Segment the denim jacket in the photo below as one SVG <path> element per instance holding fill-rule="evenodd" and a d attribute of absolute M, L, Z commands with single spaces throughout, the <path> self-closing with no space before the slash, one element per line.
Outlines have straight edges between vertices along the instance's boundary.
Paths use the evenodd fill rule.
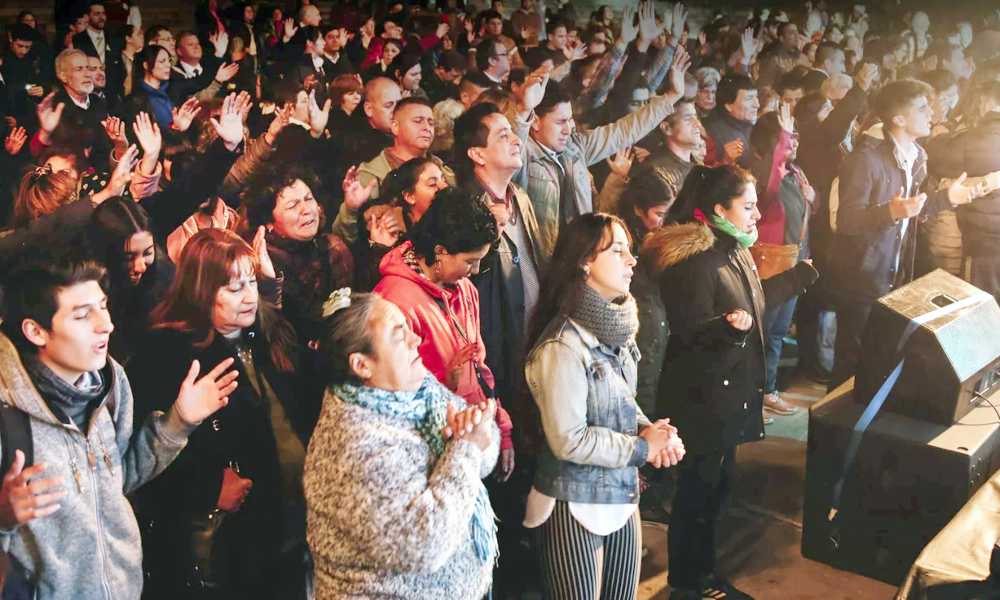
<path fill-rule="evenodd" d="M 635 402 L 638 360 L 640 355 L 633 337 L 624 347 L 613 349 L 600 343 L 593 334 L 568 317 L 554 320 L 529 356 L 524 370 L 530 391 L 538 407 L 547 444 L 540 454 L 533 487 L 542 493 L 560 500 L 583 503 L 620 504 L 637 503 L 639 494 L 637 468 L 647 461 L 648 443 L 637 435 L 639 428 L 651 424 Z"/>

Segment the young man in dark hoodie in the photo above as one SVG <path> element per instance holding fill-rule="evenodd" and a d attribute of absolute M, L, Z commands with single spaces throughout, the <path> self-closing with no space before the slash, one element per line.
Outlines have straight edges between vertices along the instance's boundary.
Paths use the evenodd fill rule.
<path fill-rule="evenodd" d="M 157 412 L 133 435 L 133 402 L 130 385 L 120 364 L 108 358 L 108 342 L 113 326 L 107 307 L 104 268 L 95 263 L 58 258 L 44 262 L 32 259 L 5 276 L 3 323 L 0 338 L 0 401 L 26 416 L 34 464 L 26 465 L 26 448 L 17 448 L 0 488 L 0 544 L 39 599 L 74 598 L 80 599 L 139 598 L 142 588 L 141 551 L 138 524 L 125 496 L 163 471 L 186 445 L 188 435 L 199 423 L 227 403 L 237 375 L 230 358 L 199 379 L 198 362 L 193 363 L 172 408 L 167 413 Z M 8 432 L 17 420 L 6 414 Z"/>

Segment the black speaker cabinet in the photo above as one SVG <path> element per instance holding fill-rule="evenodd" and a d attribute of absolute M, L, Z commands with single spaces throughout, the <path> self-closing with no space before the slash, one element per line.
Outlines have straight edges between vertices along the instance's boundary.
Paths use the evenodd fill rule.
<path fill-rule="evenodd" d="M 864 407 L 852 399 L 853 381 L 848 381 L 810 409 L 804 503 L 802 549 L 803 556 L 898 586 L 920 551 L 948 522 L 1000 465 L 1000 416 L 988 404 L 972 409 L 955 424 L 945 426 L 883 411 L 877 416 L 863 436 L 852 467 L 847 471 L 836 520 L 828 520 L 834 487 L 842 475 L 848 441 Z M 1000 390 L 988 398 L 1000 406 Z"/>
<path fill-rule="evenodd" d="M 950 425 L 966 414 L 1000 385 L 1000 307 L 991 295 L 942 270 L 937 270 L 882 297 L 873 307 L 863 339 L 861 362 L 857 371 L 855 401 L 866 405 L 903 357 L 903 369 L 883 409 L 899 414 L 943 425 Z M 897 352 L 899 343 L 908 327 L 913 329 L 901 351 Z M 914 329 L 913 320 L 920 323 Z"/>

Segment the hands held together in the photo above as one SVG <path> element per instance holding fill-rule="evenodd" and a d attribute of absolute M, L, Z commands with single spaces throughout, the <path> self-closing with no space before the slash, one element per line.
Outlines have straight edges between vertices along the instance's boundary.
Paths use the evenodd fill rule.
<path fill-rule="evenodd" d="M 685 454 L 684 444 L 677 432 L 676 428 L 669 423 L 669 419 L 661 419 L 641 431 L 639 435 L 647 441 L 648 449 L 647 462 L 656 468 L 662 468 L 674 466 L 682 460 Z"/>

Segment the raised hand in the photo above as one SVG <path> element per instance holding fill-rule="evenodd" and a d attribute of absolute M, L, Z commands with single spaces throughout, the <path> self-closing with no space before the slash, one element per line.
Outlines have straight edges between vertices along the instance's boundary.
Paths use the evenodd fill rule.
<path fill-rule="evenodd" d="M 676 44 L 683 47 L 685 40 L 682 39 L 688 14 L 686 7 L 682 3 L 678 2 L 674 4 L 672 11 L 671 34 Z M 699 40 L 703 39 L 699 35 Z M 706 43 L 702 40 L 702 44 Z"/>
<path fill-rule="evenodd" d="M 222 83 L 226 82 L 236 75 L 239 69 L 239 64 L 234 62 L 235 63 L 222 63 L 217 70 L 215 77 L 215 81 Z"/>
<path fill-rule="evenodd" d="M 52 107 L 52 99 L 55 98 L 56 93 L 52 92 L 38 103 L 38 108 L 34 110 L 38 117 L 38 127 L 46 133 L 52 133 L 59 125 L 59 120 L 62 119 L 62 112 L 66 105 L 63 101 Z"/>
<path fill-rule="evenodd" d="M 5 139 L 4 144 L 5 151 L 12 156 L 17 155 L 21 150 L 27 138 L 26 130 L 22 127 L 16 127 L 11 130 Z"/>
<path fill-rule="evenodd" d="M 447 35 L 450 30 L 450 25 L 447 23 L 439 23 L 436 29 L 435 34 L 438 39 L 443 38 Z"/>
<path fill-rule="evenodd" d="M 654 2 L 650 1 L 646 1 L 639 5 L 639 39 L 647 43 L 649 43 L 656 39 L 664 30 L 666 24 L 658 24 L 656 18 Z"/>
<path fill-rule="evenodd" d="M 685 87 L 685 77 L 692 63 L 691 58 L 683 45 L 679 45 L 676 49 L 670 71 L 670 80 L 672 92 L 678 99 L 683 96 Z"/>
<path fill-rule="evenodd" d="M 779 125 L 787 134 L 794 134 L 794 118 L 792 117 L 790 104 L 783 102 L 780 105 L 778 112 L 778 121 Z"/>
<path fill-rule="evenodd" d="M 184 102 L 180 107 L 175 107 L 171 108 L 173 128 L 178 131 L 183 132 L 187 131 L 196 115 L 202 110 L 197 98 L 191 97 Z"/>
<path fill-rule="evenodd" d="M 315 89 L 309 93 L 308 102 L 308 107 L 310 122 L 310 127 L 313 137 L 317 137 L 324 132 L 328 123 L 330 111 L 332 106 L 332 100 L 328 97 L 321 108 L 317 105 Z"/>
<path fill-rule="evenodd" d="M 230 151 L 234 150 L 243 139 L 244 130 L 242 121 L 237 102 L 236 94 L 229 94 L 223 101 L 222 111 L 219 119 L 211 118 L 210 122 L 214 129 Z"/>
<path fill-rule="evenodd" d="M 295 23 L 295 19 L 289 17 L 284 20 L 284 28 L 283 41 L 286 43 L 290 41 L 298 30 L 298 28 Z"/>
<path fill-rule="evenodd" d="M 270 258 L 267 247 L 266 236 L 266 230 L 264 226 L 259 226 L 254 236 L 252 243 L 253 250 L 258 259 L 261 275 L 270 279 L 276 279 L 276 271 Z"/>
<path fill-rule="evenodd" d="M 133 125 L 133 131 L 136 137 L 137 142 L 142 149 L 144 157 L 152 156 L 155 159 L 159 154 L 162 144 L 162 136 L 158 124 L 150 118 L 146 112 L 139 112 Z"/>
<path fill-rule="evenodd" d="M 544 95 L 551 71 L 551 69 L 548 64 L 544 64 L 528 75 L 518 92 L 517 97 L 519 104 L 519 108 L 522 113 L 529 113 L 534 110 L 541 101 Z"/>
<path fill-rule="evenodd" d="M 626 47 L 637 38 L 639 30 L 636 21 L 637 6 L 629 4 L 624 8 L 621 26 L 621 31 L 618 42 L 622 47 Z"/>
<path fill-rule="evenodd" d="M 231 368 L 235 360 L 231 357 L 225 359 L 199 379 L 200 365 L 198 360 L 193 361 L 188 373 L 181 385 L 174 407 L 178 417 L 188 426 L 197 426 L 206 418 L 227 404 L 229 395 L 236 389 L 239 372 Z"/>
<path fill-rule="evenodd" d="M 374 179 L 365 186 L 362 186 L 358 178 L 358 166 L 353 166 L 348 169 L 342 182 L 342 189 L 344 193 L 344 201 L 350 210 L 357 211 L 369 199 L 378 182 Z"/>
<path fill-rule="evenodd" d="M 627 147 L 619 151 L 613 156 L 608 158 L 607 162 L 612 172 L 623 179 L 627 179 L 634 160 L 633 147 Z"/>
<path fill-rule="evenodd" d="M 253 102 L 250 93 L 244 90 L 239 92 L 234 102 L 234 110 L 239 113 L 241 121 L 244 125 L 246 123 L 250 110 L 253 106 Z"/>
<path fill-rule="evenodd" d="M 218 59 L 224 56 L 228 47 L 229 39 L 228 33 L 224 31 L 219 31 L 217 30 L 209 36 L 209 40 L 212 44 L 214 48 L 214 54 Z"/>
<path fill-rule="evenodd" d="M 742 32 L 740 39 L 740 43 L 742 62 L 747 65 L 751 63 L 756 50 L 756 41 L 754 37 L 752 28 L 748 27 Z"/>
<path fill-rule="evenodd" d="M 273 144 L 278 134 L 290 123 L 290 119 L 294 111 L 294 105 L 289 102 L 275 112 L 275 115 L 268 127 L 265 137 L 269 144 Z"/>
<path fill-rule="evenodd" d="M 3 483 L 0 489 L 0 528 L 10 530 L 31 520 L 48 516 L 56 512 L 62 506 L 57 502 L 65 495 L 60 477 L 41 479 L 47 467 L 43 462 L 24 469 L 25 455 L 19 448 L 14 454 L 14 458 L 8 471 L 3 478 Z"/>
<path fill-rule="evenodd" d="M 101 122 L 101 124 L 114 147 L 119 150 L 126 148 L 129 144 L 126 135 L 126 125 L 122 120 L 114 116 L 110 116 Z"/>
<path fill-rule="evenodd" d="M 587 56 L 587 45 L 581 43 L 571 47 L 568 44 L 564 53 L 569 61 L 573 62 L 581 60 Z"/>

